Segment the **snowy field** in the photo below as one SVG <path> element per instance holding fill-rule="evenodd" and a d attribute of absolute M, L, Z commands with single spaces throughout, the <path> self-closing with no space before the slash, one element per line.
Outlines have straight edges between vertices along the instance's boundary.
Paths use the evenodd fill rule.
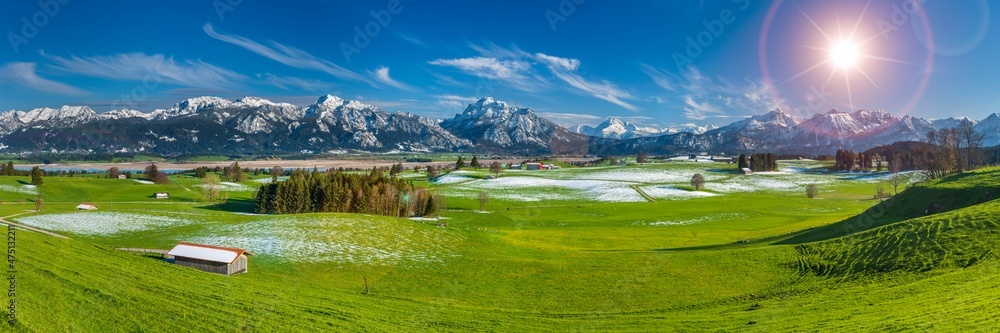
<path fill-rule="evenodd" d="M 576 200 L 606 202 L 637 202 L 646 201 L 634 189 L 630 188 L 631 183 L 626 182 L 595 180 L 577 180 L 555 179 L 526 176 L 507 176 L 496 179 L 468 179 L 463 182 L 454 182 L 445 193 L 451 195 L 475 198 L 480 192 L 487 191 L 492 198 L 515 201 Z"/>
<path fill-rule="evenodd" d="M 0 185 L 0 191 L 5 192 L 9 192 L 21 194 L 35 195 L 38 194 L 37 189 L 34 185 Z"/>
<path fill-rule="evenodd" d="M 248 186 L 236 183 L 228 182 L 221 182 L 219 186 L 220 191 L 239 192 L 243 192 L 254 191 L 255 188 Z M 208 184 L 200 184 L 199 186 L 204 189 L 208 187 Z M 270 179 L 267 180 L 270 181 Z"/>
<path fill-rule="evenodd" d="M 511 173 L 505 172 L 499 179 L 482 179 L 482 175 L 475 178 L 471 172 L 463 170 L 444 175 L 435 180 L 439 193 L 462 198 L 475 198 L 482 192 L 487 192 L 492 199 L 527 202 L 552 201 L 638 202 L 646 200 L 630 186 L 637 186 L 651 197 L 660 200 L 685 200 L 737 193 L 758 192 L 776 192 L 785 193 L 802 192 L 808 184 L 829 185 L 847 181 L 874 182 L 889 180 L 892 174 L 884 173 L 843 174 L 820 172 L 825 165 L 812 161 L 782 162 L 778 172 L 759 172 L 752 175 L 734 175 L 732 165 L 716 163 L 672 163 L 625 167 L 570 168 L 558 170 L 545 170 Z M 703 191 L 689 191 L 691 177 L 697 173 L 702 174 L 707 181 Z M 902 173 L 904 179 L 912 181 L 919 178 L 918 173 Z"/>
<path fill-rule="evenodd" d="M 256 179 L 252 181 L 254 182 L 264 184 L 269 184 L 272 182 L 272 178 L 259 178 L 261 179 Z M 282 177 L 278 177 L 278 181 L 284 181 L 288 179 L 288 177 L 286 176 L 280 176 Z"/>
<path fill-rule="evenodd" d="M 257 255 L 278 257 L 296 262 L 327 262 L 381 265 L 392 265 L 410 262 L 439 262 L 449 257 L 457 256 L 456 249 L 463 238 L 438 228 L 424 228 L 418 225 L 391 222 L 384 219 L 368 216 L 341 217 L 337 216 L 309 216 L 305 217 L 285 217 L 247 222 L 235 225 L 219 225 L 208 228 L 204 234 L 186 239 L 191 242 L 247 249 Z"/>
<path fill-rule="evenodd" d="M 51 214 L 30 216 L 17 218 L 17 222 L 44 229 L 91 236 L 107 236 L 123 233 L 180 226 L 190 224 L 195 221 L 173 217 L 145 214 L 114 212 L 73 212 L 75 213 Z"/>

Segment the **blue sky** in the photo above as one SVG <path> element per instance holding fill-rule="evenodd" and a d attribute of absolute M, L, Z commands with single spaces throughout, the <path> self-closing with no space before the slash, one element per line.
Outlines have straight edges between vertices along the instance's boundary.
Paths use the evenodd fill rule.
<path fill-rule="evenodd" d="M 467 104 L 486 95 L 531 108 L 556 122 L 594 124 L 611 115 L 646 124 L 724 124 L 777 108 L 805 117 L 830 110 L 874 109 L 929 118 L 968 116 L 979 119 L 998 111 L 1000 100 L 1000 34 L 991 26 L 1000 22 L 990 14 L 997 2 L 925 0 L 889 1 L 756 1 L 752 0 L 636 1 L 563 0 L 559 1 L 297 1 L 292 5 L 250 0 L 182 1 L 108 1 L 85 3 L 70 0 L 0 2 L 0 18 L 7 32 L 0 50 L 0 110 L 87 104 L 99 112 L 125 107 L 148 111 L 169 106 L 186 98 L 207 95 L 234 98 L 249 95 L 305 105 L 328 93 L 381 106 L 443 119 L 462 111 Z M 830 48 L 850 44 L 856 63 L 835 67 Z"/>

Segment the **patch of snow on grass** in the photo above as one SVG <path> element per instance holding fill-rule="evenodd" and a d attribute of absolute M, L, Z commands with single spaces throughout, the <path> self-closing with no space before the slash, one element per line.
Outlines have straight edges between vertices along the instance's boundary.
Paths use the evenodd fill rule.
<path fill-rule="evenodd" d="M 0 191 L 7 192 L 17 193 L 22 194 L 34 195 L 38 194 L 37 189 L 34 185 L 24 185 L 20 186 L 6 185 L 0 185 Z"/>
<path fill-rule="evenodd" d="M 441 176 L 439 176 L 432 181 L 437 184 L 452 184 L 465 182 L 474 179 L 469 177 L 460 175 L 454 175 L 454 172 Z"/>
<path fill-rule="evenodd" d="M 155 183 L 151 181 L 136 179 L 134 179 L 132 180 L 140 184 L 149 185 L 150 185 Z"/>
<path fill-rule="evenodd" d="M 407 262 L 441 262 L 446 258 L 456 256 L 457 243 L 463 241 L 462 237 L 438 228 L 425 228 L 380 218 L 374 219 L 364 216 L 341 217 L 325 216 L 309 216 L 268 219 L 243 223 L 236 225 L 218 226 L 210 230 L 210 234 L 193 237 L 187 240 L 198 243 L 244 248 L 258 255 L 279 257 L 296 262 L 331 262 L 378 265 L 392 265 Z"/>
<path fill-rule="evenodd" d="M 106 235 L 113 235 L 126 232 L 133 232 L 158 228 L 179 226 L 193 223 L 188 220 L 172 217 L 143 214 L 114 212 L 75 212 L 72 213 L 37 215 L 17 218 L 17 222 L 44 229 L 68 232 L 77 234 L 93 236 Z"/>
<path fill-rule="evenodd" d="M 265 184 L 269 184 L 272 182 L 272 178 L 262 178 L 253 180 L 255 182 Z M 288 179 L 288 177 L 286 176 L 280 176 L 279 178 L 278 176 L 278 181 L 284 181 Z"/>

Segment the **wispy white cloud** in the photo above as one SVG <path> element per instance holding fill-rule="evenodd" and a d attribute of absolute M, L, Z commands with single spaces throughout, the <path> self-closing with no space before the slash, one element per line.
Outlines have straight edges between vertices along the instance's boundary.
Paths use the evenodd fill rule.
<path fill-rule="evenodd" d="M 285 90 L 291 90 L 290 87 L 297 87 L 303 90 L 310 91 L 325 91 L 331 89 L 331 85 L 318 80 L 305 79 L 301 78 L 280 76 L 269 73 L 265 73 L 261 74 L 257 74 L 256 77 L 261 80 L 267 83 L 282 89 Z"/>
<path fill-rule="evenodd" d="M 479 99 L 476 97 L 468 97 L 449 94 L 442 95 L 437 95 L 433 97 L 437 99 L 437 104 L 444 106 L 450 107 L 454 107 L 463 108 L 477 101 Z"/>
<path fill-rule="evenodd" d="M 569 71 L 575 71 L 580 67 L 580 62 L 578 59 L 574 59 L 551 56 L 541 53 L 537 53 L 536 56 L 541 62 L 553 67 Z"/>
<path fill-rule="evenodd" d="M 530 67 L 528 63 L 522 61 L 506 60 L 500 60 L 496 58 L 486 57 L 471 57 L 469 58 L 443 59 L 432 60 L 428 63 L 432 65 L 453 67 L 475 76 L 491 79 L 502 80 L 520 80 L 525 78 L 524 73 Z"/>
<path fill-rule="evenodd" d="M 370 75 L 377 81 L 383 84 L 404 90 L 411 90 L 412 88 L 390 77 L 389 73 L 390 69 L 385 66 L 379 66 L 374 72 L 368 71 L 369 75 Z"/>
<path fill-rule="evenodd" d="M 126 81 L 164 83 L 174 84 L 188 87 L 211 88 L 230 88 L 235 84 L 245 79 L 244 75 L 198 60 L 185 60 L 179 61 L 161 54 L 148 55 L 143 53 L 125 53 L 106 56 L 80 57 L 74 56 L 67 58 L 55 56 L 49 56 L 53 63 L 53 69 L 68 73 L 114 80 Z"/>
<path fill-rule="evenodd" d="M 407 32 L 397 31 L 395 34 L 397 37 L 407 42 L 416 46 L 420 46 L 422 47 L 427 45 L 426 43 L 411 33 Z"/>
<path fill-rule="evenodd" d="M 368 79 L 361 75 L 338 65 L 330 61 L 319 58 L 299 49 L 281 44 L 276 42 L 270 42 L 270 46 L 265 45 L 244 37 L 236 35 L 229 35 L 217 32 L 209 22 L 202 27 L 207 35 L 218 40 L 232 44 L 291 67 L 302 69 L 317 70 L 345 80 L 352 80 L 371 83 Z"/>
<path fill-rule="evenodd" d="M 570 127 L 578 125 L 586 125 L 595 126 L 607 118 L 588 114 L 553 112 L 537 112 L 537 114 L 556 123 L 565 127 Z"/>
<path fill-rule="evenodd" d="M 37 75 L 36 70 L 36 64 L 29 62 L 12 62 L 0 67 L 0 83 L 11 86 L 21 86 L 36 90 L 65 95 L 84 95 L 86 92 L 75 87 L 43 78 Z"/>
<path fill-rule="evenodd" d="M 686 95 L 684 98 L 684 114 L 686 118 L 694 120 L 704 120 L 710 117 L 725 115 L 723 111 L 716 106 L 710 103 L 697 101 L 693 95 Z"/>
<path fill-rule="evenodd" d="M 659 86 L 664 89 L 668 91 L 676 91 L 676 88 L 668 75 L 658 70 L 653 67 L 646 64 L 640 64 L 642 71 L 646 74 Z"/>
<path fill-rule="evenodd" d="M 543 63 L 546 64 L 554 75 L 572 87 L 598 98 L 612 103 L 631 111 L 635 111 L 639 108 L 624 100 L 633 98 L 629 93 L 622 90 L 611 82 L 606 80 L 598 82 L 586 80 L 576 72 L 580 65 L 580 61 L 576 59 L 565 58 L 547 55 L 542 53 L 537 53 L 536 58 Z"/>
<path fill-rule="evenodd" d="M 787 104 L 785 100 L 772 94 L 773 89 L 769 89 L 764 82 L 750 80 L 736 81 L 724 78 L 713 79 L 703 74 L 696 68 L 691 66 L 676 74 L 661 70 L 645 64 L 641 64 L 640 68 L 645 73 L 659 86 L 667 92 L 667 96 L 658 96 L 654 98 L 661 104 L 682 104 L 683 113 L 686 118 L 693 120 L 704 120 L 710 118 L 722 118 L 767 112 Z M 674 100 L 679 97 L 679 103 Z"/>
<path fill-rule="evenodd" d="M 535 69 L 540 67 L 548 70 L 551 75 L 566 84 L 570 90 L 581 92 L 612 103 L 631 111 L 635 111 L 639 109 L 629 101 L 633 97 L 610 81 L 604 80 L 594 81 L 586 79 L 577 72 L 581 66 L 581 61 L 577 59 L 559 57 L 541 53 L 529 53 L 514 46 L 507 48 L 488 42 L 482 45 L 471 43 L 467 45 L 480 56 L 454 59 L 439 59 L 428 62 L 433 65 L 453 67 L 473 76 L 508 83 L 513 88 L 534 93 L 553 88 L 555 84 L 548 82 L 551 76 L 543 75 Z"/>

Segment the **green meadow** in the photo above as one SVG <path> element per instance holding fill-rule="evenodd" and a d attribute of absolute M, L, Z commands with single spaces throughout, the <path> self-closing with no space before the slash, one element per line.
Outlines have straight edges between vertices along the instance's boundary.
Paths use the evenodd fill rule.
<path fill-rule="evenodd" d="M 423 172 L 406 171 L 399 175 L 446 197 L 447 206 L 436 219 L 413 219 L 351 214 L 255 215 L 251 198 L 265 176 L 225 187 L 226 203 L 205 203 L 199 178 L 174 174 L 166 186 L 92 176 L 46 177 L 42 186 L 28 187 L 28 177 L 0 177 L 0 217 L 70 237 L 63 239 L 21 229 L 16 229 L 16 325 L 3 327 L 12 332 L 100 332 L 485 331 L 489 332 L 644 331 L 996 331 L 1000 326 L 996 308 L 1000 292 L 1000 200 L 1000 168 L 984 169 L 926 182 L 918 173 L 904 173 L 898 195 L 886 200 L 872 199 L 879 185 L 890 189 L 887 173 L 828 173 L 825 164 L 813 161 L 780 161 L 780 172 L 735 176 L 732 164 L 678 162 L 533 171 L 508 170 L 493 180 L 486 169 L 454 171 L 430 181 Z M 247 273 L 230 277 L 167 264 L 158 257 L 115 250 L 121 247 L 168 249 L 180 241 L 245 248 L 252 252 Z M 703 190 L 695 191 L 688 180 L 697 172 L 708 180 Z M 819 195 L 811 199 L 804 194 L 808 183 L 819 186 Z M 100 206 L 97 211 L 76 211 L 82 201 Z M 45 202 L 42 212 L 32 212 L 39 192 Z M 151 199 L 153 192 L 170 192 L 171 199 Z M 481 210 L 478 198 L 483 191 L 490 197 Z"/>

